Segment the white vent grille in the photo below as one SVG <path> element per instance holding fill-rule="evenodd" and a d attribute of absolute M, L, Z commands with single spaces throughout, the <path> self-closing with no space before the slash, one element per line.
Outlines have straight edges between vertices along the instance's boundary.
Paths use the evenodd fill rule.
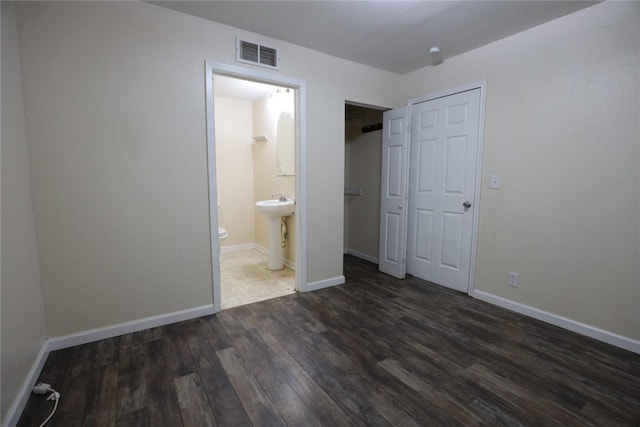
<path fill-rule="evenodd" d="M 265 46 L 255 43 L 238 39 L 236 49 L 236 61 L 241 62 L 248 63 L 265 67 L 277 69 L 279 57 L 278 54 L 278 50 L 274 48 Z"/>

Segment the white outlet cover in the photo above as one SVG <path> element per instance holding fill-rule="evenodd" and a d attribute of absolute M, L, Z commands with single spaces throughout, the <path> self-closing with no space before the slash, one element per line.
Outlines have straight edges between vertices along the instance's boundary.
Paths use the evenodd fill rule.
<path fill-rule="evenodd" d="M 509 272 L 508 277 L 508 284 L 509 286 L 518 287 L 519 283 L 519 274 L 514 272 Z"/>

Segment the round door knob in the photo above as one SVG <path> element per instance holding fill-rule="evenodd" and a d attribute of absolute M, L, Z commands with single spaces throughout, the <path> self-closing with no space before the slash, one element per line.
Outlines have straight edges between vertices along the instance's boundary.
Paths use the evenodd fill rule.
<path fill-rule="evenodd" d="M 404 209 L 403 208 L 403 205 L 399 205 L 398 208 L 400 210 Z"/>
<path fill-rule="evenodd" d="M 469 201 L 465 201 L 463 204 L 463 206 L 465 209 L 469 209 L 471 207 L 472 203 Z"/>

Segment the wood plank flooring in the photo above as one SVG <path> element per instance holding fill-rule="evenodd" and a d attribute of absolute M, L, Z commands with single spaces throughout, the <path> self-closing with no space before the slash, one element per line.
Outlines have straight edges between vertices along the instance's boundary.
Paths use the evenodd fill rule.
<path fill-rule="evenodd" d="M 513 313 L 414 278 L 400 281 L 379 273 L 375 265 L 347 256 L 345 260 L 346 285 L 309 293 L 297 294 L 223 311 L 217 315 L 144 331 L 50 353 L 40 378 L 62 393 L 59 409 L 48 426 L 451 426 L 459 425 L 552 426 L 640 426 L 640 356 Z M 52 405 L 43 396 L 31 396 L 18 425 L 37 426 L 48 414 Z"/>

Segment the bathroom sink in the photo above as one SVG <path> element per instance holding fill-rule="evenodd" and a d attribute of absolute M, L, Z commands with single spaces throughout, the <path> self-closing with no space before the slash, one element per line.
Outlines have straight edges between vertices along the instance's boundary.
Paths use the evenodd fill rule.
<path fill-rule="evenodd" d="M 283 258 L 281 246 L 281 223 L 282 217 L 291 215 L 295 213 L 296 206 L 294 201 L 288 199 L 284 200 L 273 199 L 271 200 L 262 200 L 255 203 L 257 210 L 267 218 L 269 226 L 269 241 L 267 267 L 268 270 L 279 270 L 283 269 Z"/>
<path fill-rule="evenodd" d="M 283 216 L 287 216 L 291 215 L 295 213 L 295 204 L 293 200 L 280 201 L 276 199 L 271 200 L 263 200 L 256 202 L 256 209 L 263 214 L 268 217 L 272 217 L 279 218 Z"/>

